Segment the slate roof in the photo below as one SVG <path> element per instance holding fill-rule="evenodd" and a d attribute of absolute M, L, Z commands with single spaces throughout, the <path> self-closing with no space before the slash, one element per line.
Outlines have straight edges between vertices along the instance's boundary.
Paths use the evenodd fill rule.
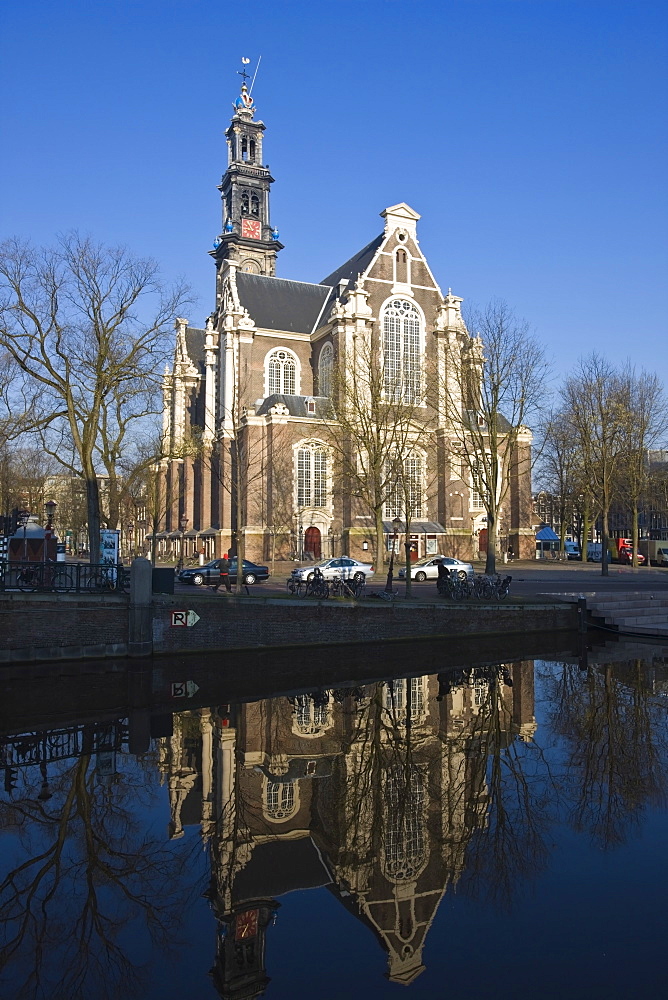
<path fill-rule="evenodd" d="M 331 876 L 310 837 L 305 837 L 298 840 L 280 841 L 270 841 L 256 846 L 247 865 L 237 875 L 234 882 L 234 894 L 237 899 L 265 898 L 279 896 L 291 891 L 329 885 L 332 881 Z"/>
<path fill-rule="evenodd" d="M 439 522 L 425 521 L 411 521 L 410 528 L 411 534 L 434 534 L 445 533 L 445 529 Z M 392 521 L 383 521 L 383 527 L 385 532 L 392 534 L 394 531 L 394 527 Z M 401 522 L 403 523 L 405 527 L 405 522 Z M 403 528 L 399 530 L 404 531 Z"/>
<path fill-rule="evenodd" d="M 304 417 L 310 417 L 314 419 L 333 419 L 335 416 L 331 401 L 328 397 L 273 394 L 264 399 L 256 412 L 259 416 L 267 414 L 270 408 L 278 403 L 285 404 L 291 416 Z M 308 413 L 306 404 L 306 400 L 313 400 L 315 404 L 315 413 Z"/>
<path fill-rule="evenodd" d="M 497 417 L 498 429 L 501 433 L 506 433 L 512 430 L 512 425 L 503 414 L 499 413 Z M 476 427 L 478 416 L 477 411 L 471 410 L 467 410 L 465 412 L 470 427 Z M 486 426 L 482 426 L 481 430 L 486 431 Z"/>
<path fill-rule="evenodd" d="M 314 284 L 240 272 L 235 278 L 241 304 L 245 307 L 257 327 L 263 329 L 309 334 L 314 331 L 330 289 L 320 284 Z"/>
<path fill-rule="evenodd" d="M 186 350 L 191 361 L 202 370 L 204 365 L 205 357 L 205 348 L 206 330 L 195 328 L 188 326 L 185 333 Z"/>
<path fill-rule="evenodd" d="M 347 261 L 331 274 L 322 280 L 321 284 L 327 286 L 338 286 L 341 281 L 346 281 L 350 284 L 354 282 L 358 276 L 366 270 L 385 237 L 383 232 L 354 256 Z"/>

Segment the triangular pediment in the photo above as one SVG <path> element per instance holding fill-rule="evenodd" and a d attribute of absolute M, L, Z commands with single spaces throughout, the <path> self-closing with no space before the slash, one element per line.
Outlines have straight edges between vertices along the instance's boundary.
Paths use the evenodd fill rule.
<path fill-rule="evenodd" d="M 396 217 L 402 221 L 415 223 L 422 217 L 404 202 L 399 204 L 386 208 L 380 213 L 380 216 L 387 219 L 390 216 Z"/>

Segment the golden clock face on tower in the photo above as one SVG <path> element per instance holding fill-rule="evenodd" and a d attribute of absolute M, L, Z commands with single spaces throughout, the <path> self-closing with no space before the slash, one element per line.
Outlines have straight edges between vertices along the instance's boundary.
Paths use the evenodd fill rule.
<path fill-rule="evenodd" d="M 260 239 L 261 237 L 261 224 L 259 220 L 247 219 L 243 219 L 241 225 L 241 234 L 243 238 Z"/>
<path fill-rule="evenodd" d="M 235 941 L 243 940 L 255 937 L 257 935 L 259 911 L 258 909 L 253 909 L 237 915 L 235 921 Z"/>

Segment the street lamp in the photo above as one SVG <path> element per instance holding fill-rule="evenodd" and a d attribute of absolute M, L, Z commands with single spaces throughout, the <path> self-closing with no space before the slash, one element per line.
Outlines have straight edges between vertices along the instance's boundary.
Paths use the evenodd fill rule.
<path fill-rule="evenodd" d="M 183 568 L 184 560 L 183 556 L 184 546 L 184 536 L 189 520 L 185 515 L 180 518 L 180 525 L 181 531 L 179 560 L 178 567 L 179 571 Z"/>
<path fill-rule="evenodd" d="M 402 526 L 402 522 L 399 517 L 395 517 L 392 522 L 393 530 L 394 528 L 392 539 L 392 547 L 385 591 L 385 592 L 390 594 L 393 593 L 393 564 L 398 534 Z"/>
<path fill-rule="evenodd" d="M 19 526 L 23 527 L 23 562 L 27 561 L 27 539 L 26 534 L 27 524 L 31 515 L 28 509 L 25 508 L 18 511 L 17 517 Z"/>
<path fill-rule="evenodd" d="M 57 502 L 51 499 L 44 504 L 47 517 L 47 522 L 45 528 L 45 534 L 43 552 L 43 562 L 47 561 L 49 557 L 49 544 L 51 540 L 53 527 L 52 523 L 55 510 L 57 506 Z"/>
<path fill-rule="evenodd" d="M 138 545 L 143 551 L 145 547 L 145 541 L 146 529 L 148 525 L 148 521 L 144 518 L 140 518 L 137 522 L 138 534 Z"/>
<path fill-rule="evenodd" d="M 131 560 L 133 558 L 135 545 L 134 533 L 135 523 L 131 521 L 126 524 L 126 541 L 129 549 L 128 556 Z"/>

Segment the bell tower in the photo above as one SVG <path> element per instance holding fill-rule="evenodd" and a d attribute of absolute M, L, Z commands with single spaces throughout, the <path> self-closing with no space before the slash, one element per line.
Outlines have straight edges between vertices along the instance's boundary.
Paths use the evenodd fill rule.
<path fill-rule="evenodd" d="M 228 165 L 219 187 L 222 200 L 222 232 L 217 238 L 212 251 L 219 277 L 224 263 L 233 261 L 241 271 L 275 277 L 276 256 L 282 245 L 278 239 L 278 231 L 271 226 L 269 212 L 269 191 L 273 180 L 267 166 L 263 164 L 263 135 L 265 128 L 264 122 L 254 120 L 255 107 L 246 83 L 247 76 L 244 65 L 241 93 L 234 103 L 234 113 L 225 134 L 228 148 Z"/>

